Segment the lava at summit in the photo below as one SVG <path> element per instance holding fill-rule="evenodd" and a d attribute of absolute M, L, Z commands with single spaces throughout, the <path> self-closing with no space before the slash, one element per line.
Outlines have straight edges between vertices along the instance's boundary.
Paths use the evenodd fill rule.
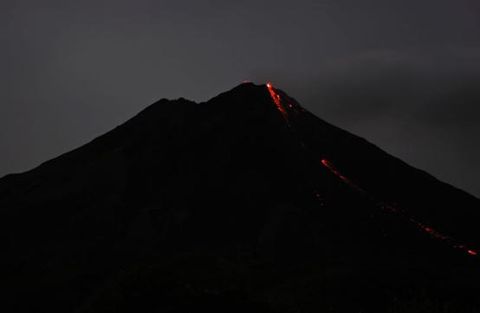
<path fill-rule="evenodd" d="M 477 228 L 479 200 L 393 157 L 367 141 L 330 124 L 312 114 L 286 93 L 269 83 L 262 85 L 244 83 L 205 102 L 197 103 L 183 98 L 158 101 L 115 129 L 83 146 L 27 172 L 0 178 L 0 228 L 3 251 L 1 271 L 6 300 L 0 303 L 1 312 L 101 313 L 112 310 L 119 313 L 144 312 L 297 312 L 413 312 L 431 308 L 435 312 L 476 312 L 480 305 L 478 297 L 480 232 Z"/>

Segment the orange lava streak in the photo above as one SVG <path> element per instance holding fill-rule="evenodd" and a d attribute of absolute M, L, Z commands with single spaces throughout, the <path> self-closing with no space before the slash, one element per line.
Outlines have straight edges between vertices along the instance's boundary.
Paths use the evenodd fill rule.
<path fill-rule="evenodd" d="M 340 173 L 330 161 L 326 159 L 321 159 L 321 164 L 342 181 L 361 194 L 373 201 L 384 210 L 385 210 L 402 217 L 414 225 L 423 232 L 438 240 L 442 241 L 454 248 L 462 250 L 471 256 L 477 257 L 479 253 L 477 250 L 469 249 L 466 245 L 460 244 L 453 238 L 442 234 L 431 227 L 424 224 L 409 216 L 402 208 L 395 204 L 387 203 L 383 201 L 379 200 L 372 196 L 366 191 L 354 183 L 348 178 Z M 282 104 L 280 95 L 276 93 L 271 83 L 267 83 L 266 86 L 274 103 L 289 127 L 291 128 L 288 117 L 288 113 Z M 322 196 L 314 189 L 314 194 L 318 201 L 323 205 Z M 300 143 L 305 150 L 306 148 L 304 143 L 300 141 Z M 288 105 L 291 109 L 293 105 L 289 103 Z"/>
<path fill-rule="evenodd" d="M 279 94 L 276 93 L 271 83 L 267 83 L 266 85 L 271 97 L 277 108 L 280 112 L 285 120 L 288 121 L 288 113 L 283 106 L 281 102 L 281 98 Z"/>
<path fill-rule="evenodd" d="M 333 165 L 333 164 L 328 161 L 329 160 L 323 159 L 322 158 L 321 162 L 324 166 L 328 168 L 332 173 L 343 181 L 351 185 L 351 183 L 349 179 L 348 179 L 339 172 L 336 169 Z"/>
<path fill-rule="evenodd" d="M 478 256 L 478 251 L 468 248 L 466 245 L 458 244 L 454 238 L 445 235 L 437 231 L 433 228 L 422 223 L 413 218 L 409 217 L 404 210 L 399 207 L 395 205 L 389 204 L 382 201 L 376 201 L 380 206 L 382 208 L 390 212 L 398 214 L 408 220 L 417 227 L 417 228 L 431 236 L 433 238 L 443 241 L 454 248 L 462 250 L 469 255 L 474 256 Z M 335 167 L 331 162 L 326 159 L 322 159 L 321 163 L 337 177 L 345 183 L 353 188 L 363 195 L 368 195 L 368 193 L 364 190 L 355 184 L 349 179 L 341 174 Z M 369 196 L 373 200 L 377 200 L 370 196 Z"/>
<path fill-rule="evenodd" d="M 326 159 L 322 159 L 321 162 L 324 166 L 345 183 L 354 189 L 363 194 L 367 193 L 361 188 L 355 184 L 349 179 L 345 176 L 340 173 L 331 162 Z"/>

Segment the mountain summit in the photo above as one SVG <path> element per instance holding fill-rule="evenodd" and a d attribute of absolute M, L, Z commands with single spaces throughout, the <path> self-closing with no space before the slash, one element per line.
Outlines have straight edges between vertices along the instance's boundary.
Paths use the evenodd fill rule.
<path fill-rule="evenodd" d="M 6 176 L 0 180 L 0 223 L 4 255 L 1 261 L 3 286 L 8 290 L 3 312 L 186 312 L 206 310 L 216 312 L 471 312 L 479 309 L 480 243 L 480 200 L 406 164 L 366 141 L 317 118 L 284 92 L 272 86 L 244 83 L 204 103 L 197 103 L 183 99 L 158 101 L 122 125 L 82 147 L 45 163 L 26 173 Z"/>

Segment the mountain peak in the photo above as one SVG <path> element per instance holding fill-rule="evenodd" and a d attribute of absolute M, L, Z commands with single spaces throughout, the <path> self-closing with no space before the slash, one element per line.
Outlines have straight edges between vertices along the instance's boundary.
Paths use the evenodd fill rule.
<path fill-rule="evenodd" d="M 438 303 L 439 308 L 452 308 L 453 312 L 465 312 L 478 307 L 477 291 L 480 232 L 477 228 L 479 200 L 391 156 L 365 140 L 321 120 L 301 107 L 298 102 L 270 83 L 259 85 L 244 83 L 205 102 L 197 103 L 184 99 L 158 101 L 122 125 L 86 145 L 22 174 L 0 180 L 0 228 L 5 257 L 1 259 L 2 276 L 11 306 L 6 312 L 101 312 L 113 307 L 122 312 L 139 311 L 171 311 L 182 312 L 203 309 L 222 313 L 236 307 L 244 311 L 290 312 L 299 308 L 307 312 L 329 311 L 344 312 L 360 311 L 379 312 L 398 311 L 397 299 L 417 303 L 410 293 L 429 294 L 424 303 Z"/>

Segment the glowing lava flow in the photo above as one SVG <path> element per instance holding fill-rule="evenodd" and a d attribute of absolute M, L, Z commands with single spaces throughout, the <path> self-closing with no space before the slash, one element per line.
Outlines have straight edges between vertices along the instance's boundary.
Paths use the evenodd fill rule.
<path fill-rule="evenodd" d="M 328 159 L 322 159 L 321 164 L 344 183 L 373 202 L 383 210 L 395 214 L 413 224 L 417 228 L 431 237 L 444 242 L 453 248 L 461 250 L 471 256 L 478 256 L 479 252 L 470 248 L 465 245 L 460 243 L 453 238 L 440 233 L 431 227 L 424 224 L 409 216 L 407 212 L 397 205 L 387 203 L 372 196 L 370 194 L 341 173 Z M 295 133 L 295 129 L 290 125 L 288 113 L 282 103 L 280 95 L 276 92 L 271 83 L 267 83 L 266 85 L 272 99 L 277 108 L 286 122 L 291 131 Z M 314 195 L 323 207 L 324 202 L 320 194 L 317 190 L 314 190 Z M 298 137 L 301 147 L 306 151 L 308 151 L 307 146 Z M 296 112 L 297 108 L 289 102 L 288 107 Z M 299 111 L 304 112 L 303 108 L 299 107 Z"/>
<path fill-rule="evenodd" d="M 275 91 L 271 83 L 267 83 L 266 85 L 271 97 L 277 108 L 279 110 L 283 117 L 287 122 L 288 124 L 288 113 L 283 106 L 281 102 L 281 98 L 279 94 Z"/>
<path fill-rule="evenodd" d="M 416 227 L 437 240 L 441 240 L 448 244 L 455 249 L 459 249 L 465 252 L 471 256 L 478 256 L 478 251 L 471 249 L 464 245 L 459 243 L 453 238 L 449 236 L 442 234 L 431 227 L 426 225 L 407 215 L 405 211 L 399 207 L 395 205 L 386 203 L 378 200 L 369 195 L 366 191 L 354 183 L 349 179 L 345 176 L 340 173 L 331 162 L 326 159 L 322 159 L 321 164 L 325 167 L 338 178 L 345 183 L 363 195 L 368 197 L 383 209 L 392 213 L 398 214 L 409 221 L 416 226 Z"/>
<path fill-rule="evenodd" d="M 344 182 L 352 187 L 356 188 L 354 189 L 360 189 L 363 193 L 363 191 L 354 184 L 346 177 L 341 174 L 333 165 L 332 163 L 325 159 L 322 159 L 321 162 L 324 166 L 330 170 L 333 174 L 339 178 Z"/>

